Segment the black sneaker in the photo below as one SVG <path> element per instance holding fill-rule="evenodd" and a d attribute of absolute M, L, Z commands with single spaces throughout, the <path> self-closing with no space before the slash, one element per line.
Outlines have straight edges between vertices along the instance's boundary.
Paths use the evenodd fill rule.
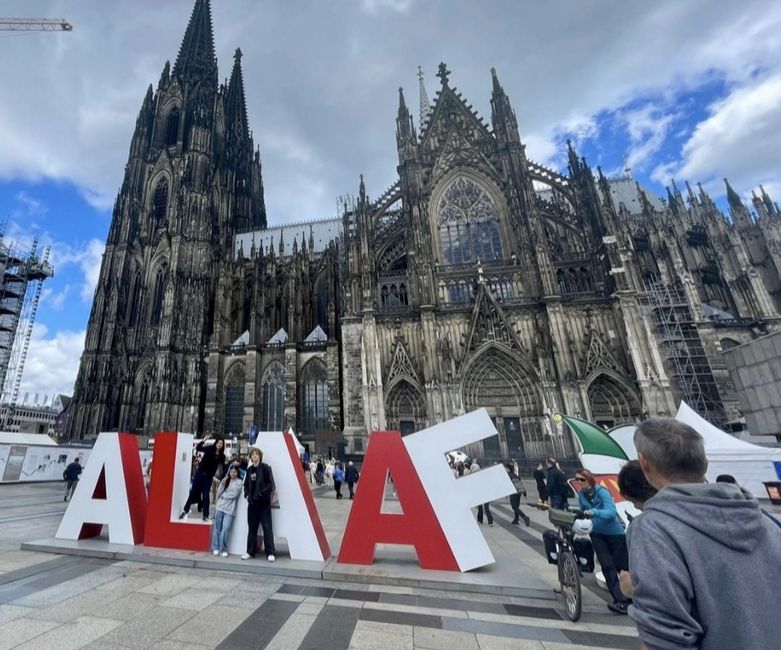
<path fill-rule="evenodd" d="M 527 516 L 525 516 L 524 519 L 525 524 L 528 528 L 530 525 L 530 518 Z"/>
<path fill-rule="evenodd" d="M 616 602 L 614 603 L 609 603 L 607 606 L 610 610 L 618 614 L 627 615 L 628 613 L 628 603 L 624 602 Z"/>

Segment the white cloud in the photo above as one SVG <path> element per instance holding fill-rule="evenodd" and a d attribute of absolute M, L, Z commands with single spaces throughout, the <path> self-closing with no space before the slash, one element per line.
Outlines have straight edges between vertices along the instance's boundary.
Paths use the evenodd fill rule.
<path fill-rule="evenodd" d="M 383 9 L 387 9 L 402 13 L 408 11 L 414 2 L 414 0 L 361 0 L 361 4 L 363 9 L 371 13 L 375 13 Z"/>
<path fill-rule="evenodd" d="M 30 216 L 44 214 L 48 212 L 48 207 L 39 200 L 31 196 L 25 191 L 21 191 L 16 194 L 15 199 L 24 206 L 27 215 Z"/>
<path fill-rule="evenodd" d="M 781 104 L 781 74 L 755 79 L 734 88 L 727 97 L 714 103 L 709 110 L 709 116 L 697 125 L 689 139 L 683 146 L 680 160 L 659 166 L 652 172 L 655 180 L 665 183 L 672 176 L 702 181 L 708 189 L 718 195 L 724 194 L 723 177 L 728 177 L 733 187 L 742 192 L 763 182 L 769 192 L 781 185 L 781 171 L 778 164 L 778 153 L 781 146 L 781 112 L 777 109 Z"/>
<path fill-rule="evenodd" d="M 61 331 L 51 334 L 43 324 L 34 324 L 31 340 L 22 378 L 19 397 L 20 402 L 24 397 L 25 393 L 45 395 L 60 393 L 72 395 L 85 338 L 86 331 Z"/>
<path fill-rule="evenodd" d="M 750 0 L 740 3 L 623 3 L 595 13 L 593 3 L 522 3 L 498 0 L 494 11 L 470 0 L 415 2 L 411 0 L 370 0 L 282 3 L 236 0 L 212 3 L 221 79 L 229 73 L 233 48 L 242 46 L 249 116 L 261 149 L 269 220 L 275 224 L 308 216 L 330 216 L 337 196 L 354 189 L 360 171 L 377 193 L 394 181 L 396 88 L 404 85 L 409 106 L 416 106 L 416 65 L 423 65 L 432 99 L 439 84 L 432 74 L 443 59 L 452 70 L 451 80 L 484 118 L 490 118 L 490 67 L 495 66 L 517 112 L 522 136 L 541 163 L 561 159 L 563 144 L 557 135 L 568 129 L 577 140 L 591 136 L 596 114 L 618 109 L 641 96 L 697 86 L 715 73 L 733 85 L 749 83 L 759 69 L 769 76 L 781 71 L 781 4 Z M 44 15 L 65 15 L 74 25 L 74 32 L 4 39 L 0 73 L 8 89 L 0 108 L 0 178 L 53 179 L 73 182 L 94 206 L 109 209 L 119 186 L 138 109 L 148 84 L 157 82 L 165 60 L 175 58 L 193 1 L 136 0 L 130 12 L 127 3 L 101 3 L 96 0 L 40 0 L 37 11 Z M 638 166 L 654 158 L 658 141 L 649 134 L 629 154 Z M 28 0 L 9 3 L 8 13 L 24 14 Z M 660 117 L 672 112 L 664 102 L 658 106 Z M 312 190 L 299 178 L 310 176 Z M 737 145 L 751 150 L 751 141 Z"/>
<path fill-rule="evenodd" d="M 671 125 L 676 117 L 674 113 L 666 112 L 661 108 L 653 104 L 647 104 L 640 108 L 622 112 L 619 118 L 626 126 L 630 139 L 631 148 L 627 153 L 624 166 L 636 170 L 642 170 L 652 161 L 652 157 L 657 153 L 664 143 Z"/>
<path fill-rule="evenodd" d="M 17 220 L 10 220 L 5 235 L 6 242 L 14 242 L 21 247 L 28 250 L 32 249 L 34 239 L 38 238 L 37 249 L 38 255 L 42 256 L 46 247 L 50 247 L 48 262 L 54 267 L 55 275 L 62 273 L 70 266 L 77 266 L 81 274 L 81 281 L 77 289 L 83 303 L 90 304 L 92 300 L 99 276 L 105 243 L 97 238 L 92 238 L 85 243 L 75 245 L 60 241 L 55 241 L 49 233 L 30 226 L 23 227 Z M 60 310 L 72 287 L 67 284 L 57 295 L 47 288 L 42 291 L 42 298 L 53 310 Z"/>

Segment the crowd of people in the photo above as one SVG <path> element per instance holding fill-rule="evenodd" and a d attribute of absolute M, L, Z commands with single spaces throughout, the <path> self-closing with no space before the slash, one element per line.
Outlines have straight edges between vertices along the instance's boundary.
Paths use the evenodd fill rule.
<path fill-rule="evenodd" d="M 593 522 L 590 538 L 613 602 L 607 606 L 616 613 L 629 614 L 636 624 L 643 650 L 658 648 L 697 648 L 704 650 L 760 649 L 781 647 L 779 627 L 767 612 L 767 604 L 776 601 L 781 579 L 781 523 L 729 475 L 719 475 L 712 484 L 705 479 L 708 464 L 702 436 L 690 426 L 669 418 L 652 418 L 638 425 L 634 438 L 639 458 L 624 464 L 617 477 L 618 490 L 641 514 L 623 524 L 610 491 L 585 467 L 574 472 L 579 510 Z M 551 507 L 568 508 L 568 495 L 561 486 L 567 484 L 554 459 L 548 459 L 548 474 L 543 478 Z"/>
<path fill-rule="evenodd" d="M 706 481 L 707 460 L 702 437 L 690 426 L 668 418 L 652 418 L 638 425 L 634 437 L 639 459 L 625 463 L 617 476 L 618 493 L 641 513 L 624 524 L 611 492 L 588 468 L 581 467 L 572 474 L 574 493 L 556 458 L 549 458 L 532 472 L 540 508 L 568 509 L 574 494 L 578 511 L 591 520 L 589 537 L 612 600 L 607 608 L 634 619 L 645 650 L 656 648 L 699 648 L 709 650 L 781 648 L 781 634 L 766 609 L 776 602 L 781 578 L 781 524 L 729 475 L 720 475 L 713 484 Z M 209 521 L 211 502 L 215 502 L 211 548 L 215 556 L 227 557 L 230 535 L 240 498 L 246 499 L 248 531 L 244 561 L 258 555 L 258 531 L 263 530 L 263 552 L 270 563 L 276 561 L 271 511 L 276 491 L 272 468 L 263 461 L 263 451 L 252 446 L 247 457 L 226 458 L 224 440 L 219 436 L 207 437 L 195 446 L 201 457 L 195 462 L 190 492 L 179 517 L 186 520 L 191 506 L 197 503 L 204 521 Z M 342 487 L 346 482 L 350 500 L 354 497 L 360 475 L 353 462 L 314 459 L 301 459 L 312 485 L 333 487 L 337 499 L 343 499 Z M 516 491 L 509 496 L 514 526 L 531 519 L 520 509 L 521 497 L 527 496 L 516 462 L 507 462 L 504 467 Z M 62 474 L 66 484 L 65 501 L 72 494 L 82 470 L 78 457 Z M 477 460 L 449 460 L 456 478 L 480 471 Z M 489 502 L 477 506 L 477 522 L 494 526 Z"/>
<path fill-rule="evenodd" d="M 197 506 L 204 522 L 212 522 L 211 550 L 214 556 L 228 557 L 230 536 L 240 498 L 247 500 L 247 519 L 248 527 L 246 551 L 240 558 L 247 560 L 254 558 L 260 552 L 257 541 L 258 533 L 262 532 L 264 555 L 269 562 L 276 561 L 271 511 L 276 495 L 276 487 L 271 467 L 263 462 L 263 453 L 258 447 L 251 447 L 247 456 L 234 454 L 229 460 L 226 455 L 224 439 L 220 436 L 207 436 L 195 445 L 190 492 L 179 516 L 180 520 L 188 520 L 191 506 Z M 301 459 L 303 469 L 314 486 L 328 485 L 333 488 L 337 499 L 343 499 L 342 486 L 346 483 L 349 499 L 353 499 L 360 474 L 351 460 L 345 465 L 334 459 L 305 458 Z M 152 462 L 147 465 L 146 485 L 148 490 L 151 480 Z M 213 517 L 210 512 L 212 502 L 216 504 Z"/>

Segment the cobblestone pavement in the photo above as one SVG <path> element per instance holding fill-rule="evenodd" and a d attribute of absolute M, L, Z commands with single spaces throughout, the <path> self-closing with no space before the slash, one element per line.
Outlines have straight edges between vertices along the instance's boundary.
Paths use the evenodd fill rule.
<path fill-rule="evenodd" d="M 64 508 L 61 484 L 0 486 L 0 649 L 70 648 L 323 648 L 330 650 L 345 648 L 422 648 L 571 650 L 577 648 L 639 648 L 639 643 L 631 620 L 607 612 L 603 594 L 590 576 L 585 577 L 583 618 L 575 624 L 565 620 L 559 601 L 378 585 L 330 582 L 189 569 L 127 561 L 115 562 L 18 550 L 20 542 L 54 535 Z M 555 582 L 555 568 L 548 565 L 542 555 L 541 531 L 548 525 L 544 513 L 525 508 L 532 518 L 531 528 L 510 526 L 510 509 L 502 501 L 492 506 L 496 526 L 483 528 L 490 544 L 509 548 L 551 588 Z M 332 493 L 323 488 L 314 490 L 321 512 L 349 506 L 349 500 L 334 502 Z"/>

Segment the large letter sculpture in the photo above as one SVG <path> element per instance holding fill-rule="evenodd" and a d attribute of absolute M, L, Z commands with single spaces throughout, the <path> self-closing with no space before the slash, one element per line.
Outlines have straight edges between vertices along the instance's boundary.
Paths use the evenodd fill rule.
<path fill-rule="evenodd" d="M 376 545 L 380 543 L 410 545 L 415 546 L 421 568 L 456 571 L 459 567 L 450 546 L 408 453 L 399 432 L 376 431 L 371 434 L 362 469 L 360 487 L 356 494 L 343 537 L 338 560 L 340 563 L 373 564 Z M 390 472 L 403 514 L 381 513 L 387 480 Z"/>
<path fill-rule="evenodd" d="M 515 488 L 502 464 L 459 478 L 455 477 L 445 458 L 447 452 L 498 434 L 485 409 L 475 411 L 405 437 L 404 442 L 451 547 L 459 568 L 462 572 L 490 564 L 495 560 L 475 518 L 471 516 L 470 508 L 515 493 Z"/>
<path fill-rule="evenodd" d="M 286 537 L 291 559 L 299 560 L 324 561 L 330 556 L 329 545 L 310 490 L 306 481 L 298 454 L 290 434 L 279 432 L 259 432 L 255 446 L 263 450 L 263 461 L 272 468 L 280 509 L 272 509 L 272 520 L 275 537 Z M 248 527 L 247 522 L 247 501 L 241 498 L 231 532 L 229 547 L 231 553 L 240 554 L 245 552 Z"/>
<path fill-rule="evenodd" d="M 207 522 L 181 522 L 176 519 L 189 494 L 193 447 L 193 435 L 173 432 L 158 432 L 155 436 L 155 445 L 153 457 L 153 469 L 147 518 L 145 545 L 149 546 L 197 551 L 208 551 L 210 546 L 211 525 Z"/>
<path fill-rule="evenodd" d="M 455 478 L 446 460 L 446 452 L 497 434 L 496 430 L 484 408 L 402 438 L 398 432 L 375 432 L 371 434 L 362 473 L 361 488 L 357 493 L 344 535 L 338 562 L 361 564 L 372 564 L 376 543 L 406 544 L 415 546 L 421 568 L 466 571 L 493 563 L 494 558 L 470 510 L 474 506 L 514 493 L 515 489 L 504 468 L 497 466 L 459 479 Z M 404 515 L 384 514 L 380 512 L 388 470 L 390 470 Z"/>
<path fill-rule="evenodd" d="M 89 459 L 56 534 L 56 538 L 75 540 L 98 536 L 103 526 L 107 524 L 110 543 L 133 545 L 142 543 L 144 539 L 147 504 L 138 448 L 135 436 L 124 433 L 101 433 L 92 450 Z"/>

